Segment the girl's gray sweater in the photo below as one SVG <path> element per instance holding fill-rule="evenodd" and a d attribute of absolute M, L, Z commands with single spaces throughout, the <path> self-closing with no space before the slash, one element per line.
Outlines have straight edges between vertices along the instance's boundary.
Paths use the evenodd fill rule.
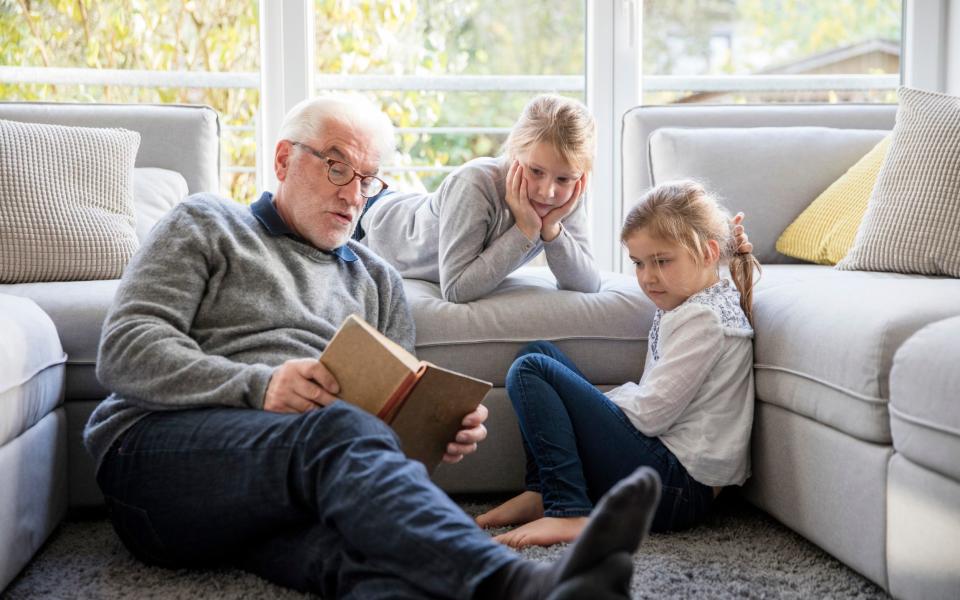
<path fill-rule="evenodd" d="M 530 240 L 519 230 L 505 200 L 506 161 L 502 158 L 479 158 L 471 161 L 450 174 L 434 193 L 398 193 L 388 195 L 373 204 L 363 218 L 361 227 L 367 232 L 363 242 L 398 269 L 404 277 L 437 282 L 445 299 L 452 302 L 468 302 L 485 296 L 495 288 L 512 272 L 542 252 L 561 289 L 595 293 L 600 287 L 600 275 L 589 248 L 587 218 L 583 197 L 573 212 L 561 221 L 562 231 L 553 241 Z"/>

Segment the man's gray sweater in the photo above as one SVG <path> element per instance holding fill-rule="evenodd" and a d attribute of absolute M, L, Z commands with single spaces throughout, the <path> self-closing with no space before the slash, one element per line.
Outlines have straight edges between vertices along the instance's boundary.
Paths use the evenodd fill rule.
<path fill-rule="evenodd" d="M 261 409 L 273 369 L 289 359 L 318 358 L 345 317 L 355 312 L 393 340 L 413 352 L 414 327 L 399 273 L 365 247 L 352 241 L 335 253 L 324 252 L 287 234 L 269 229 L 247 207 L 206 193 L 186 199 L 159 223 L 127 267 L 102 331 L 97 366 L 97 378 L 113 394 L 97 407 L 84 430 L 84 441 L 98 465 L 114 441 L 138 420 L 154 411 L 218 407 Z"/>

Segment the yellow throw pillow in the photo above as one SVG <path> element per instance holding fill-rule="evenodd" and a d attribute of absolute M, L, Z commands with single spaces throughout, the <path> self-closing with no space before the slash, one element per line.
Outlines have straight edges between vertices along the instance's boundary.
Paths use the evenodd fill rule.
<path fill-rule="evenodd" d="M 881 166 L 885 158 L 890 144 L 891 136 L 887 135 L 877 145 L 815 199 L 783 232 L 776 243 L 776 249 L 782 254 L 818 264 L 834 265 L 845 256 L 853 245 L 859 226 L 864 215 Z"/>

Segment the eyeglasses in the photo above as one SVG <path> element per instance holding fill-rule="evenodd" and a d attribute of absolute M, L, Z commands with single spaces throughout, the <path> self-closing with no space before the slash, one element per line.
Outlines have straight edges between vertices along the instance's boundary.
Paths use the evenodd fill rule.
<path fill-rule="evenodd" d="M 304 143 L 296 141 L 290 141 L 293 145 L 301 147 L 311 154 L 325 161 L 327 165 L 327 177 L 330 182 L 341 187 L 349 184 L 355 179 L 360 179 L 360 194 L 366 199 L 377 195 L 387 188 L 388 184 L 376 176 L 362 174 L 357 171 L 349 164 L 338 160 L 329 158 Z"/>

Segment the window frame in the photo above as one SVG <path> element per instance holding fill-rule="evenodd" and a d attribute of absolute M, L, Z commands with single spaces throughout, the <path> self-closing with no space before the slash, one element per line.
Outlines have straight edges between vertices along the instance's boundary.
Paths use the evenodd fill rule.
<path fill-rule="evenodd" d="M 586 4 L 586 100 L 598 123 L 597 153 L 589 197 L 590 231 L 594 255 L 600 269 L 619 272 L 623 266 L 618 237 L 622 214 L 620 148 L 623 113 L 642 102 L 642 28 L 643 0 L 584 0 Z M 276 185 L 273 167 L 274 141 L 284 114 L 314 89 L 314 17 L 313 0 L 259 0 L 261 20 L 261 110 L 257 130 L 258 154 L 258 186 L 263 190 Z M 948 47 L 947 0 L 903 0 L 901 81 L 905 84 L 941 92 L 946 92 Z"/>
<path fill-rule="evenodd" d="M 284 114 L 298 102 L 312 95 L 316 77 L 337 77 L 316 74 L 314 47 L 314 0 L 259 0 L 261 69 L 259 73 L 152 72 L 105 69 L 26 67 L 0 65 L 0 82 L 108 85 L 149 85 L 176 86 L 191 83 L 197 86 L 259 88 L 261 105 L 255 116 L 256 167 L 227 166 L 226 170 L 243 171 L 256 170 L 257 189 L 274 189 L 276 184 L 273 166 L 274 146 Z M 642 86 L 655 87 L 680 84 L 671 77 L 642 77 L 641 66 L 643 0 L 586 0 L 585 97 L 598 122 L 598 149 L 589 198 L 590 232 L 597 264 L 604 270 L 619 271 L 623 265 L 617 237 L 622 217 L 620 146 L 623 113 L 642 102 Z M 960 46 L 959 11 L 951 11 L 951 0 L 904 0 L 902 15 L 902 52 L 900 80 L 902 84 L 943 93 L 956 93 L 960 74 L 960 61 L 950 59 L 952 50 Z M 243 125 L 225 129 L 245 129 L 252 126 Z"/>

